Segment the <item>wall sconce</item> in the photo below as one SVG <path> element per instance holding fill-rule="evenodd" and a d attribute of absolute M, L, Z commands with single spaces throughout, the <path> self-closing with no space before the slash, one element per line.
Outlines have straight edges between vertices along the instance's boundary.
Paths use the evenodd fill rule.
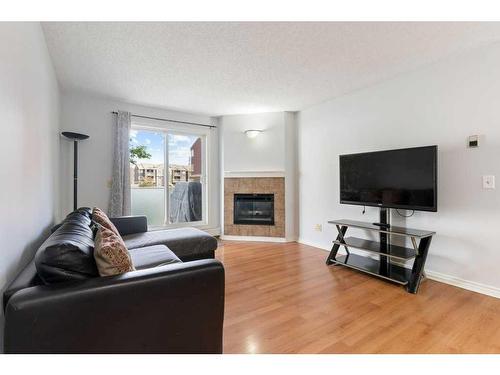
<path fill-rule="evenodd" d="M 262 130 L 247 130 L 243 133 L 249 138 L 255 138 L 264 131 Z"/>

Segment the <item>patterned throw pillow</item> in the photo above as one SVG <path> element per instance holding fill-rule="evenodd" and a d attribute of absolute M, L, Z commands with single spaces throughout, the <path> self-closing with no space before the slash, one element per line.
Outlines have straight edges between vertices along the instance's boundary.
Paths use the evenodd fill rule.
<path fill-rule="evenodd" d="M 121 237 L 109 229 L 103 226 L 99 226 L 95 240 L 94 256 L 100 276 L 108 276 L 120 274 L 131 271 L 135 271 L 130 255 Z"/>
<path fill-rule="evenodd" d="M 112 231 L 119 236 L 121 235 L 118 231 L 118 230 L 110 220 L 108 216 L 100 209 L 96 207 L 94 207 L 92 213 L 92 220 L 96 223 Z"/>

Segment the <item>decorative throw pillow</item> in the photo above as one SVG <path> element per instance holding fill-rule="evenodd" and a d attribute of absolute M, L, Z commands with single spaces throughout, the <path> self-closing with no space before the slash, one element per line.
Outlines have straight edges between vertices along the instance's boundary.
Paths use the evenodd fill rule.
<path fill-rule="evenodd" d="M 135 271 L 130 255 L 121 237 L 109 229 L 103 226 L 99 226 L 95 240 L 94 256 L 100 276 L 108 276 L 120 274 L 131 271 Z"/>
<path fill-rule="evenodd" d="M 94 207 L 92 213 L 92 220 L 96 223 L 112 231 L 119 236 L 120 236 L 120 234 L 117 229 L 106 214 L 100 209 L 96 207 Z"/>

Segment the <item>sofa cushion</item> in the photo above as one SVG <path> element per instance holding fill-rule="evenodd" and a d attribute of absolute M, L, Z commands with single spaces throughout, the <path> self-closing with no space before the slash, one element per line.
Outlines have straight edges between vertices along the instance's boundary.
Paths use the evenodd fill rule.
<path fill-rule="evenodd" d="M 120 235 L 105 227 L 99 226 L 95 240 L 94 257 L 100 276 L 111 276 L 133 271 L 135 271 L 131 257 Z"/>
<path fill-rule="evenodd" d="M 182 263 L 180 259 L 170 250 L 166 246 L 162 245 L 155 245 L 142 248 L 133 249 L 129 251 L 134 267 L 138 270 L 150 268 L 164 265 L 178 263 Z"/>
<path fill-rule="evenodd" d="M 125 244 L 129 250 L 147 246 L 158 245 L 162 244 L 166 246 L 178 256 L 181 260 L 184 258 L 193 258 L 194 255 L 210 253 L 217 249 L 217 240 L 212 236 L 196 228 L 180 228 L 175 229 L 151 231 L 123 236 Z"/>
<path fill-rule="evenodd" d="M 48 284 L 72 280 L 79 280 L 99 276 L 93 255 L 94 248 L 93 233 L 90 227 L 91 221 L 87 209 L 80 209 L 71 213 L 65 218 L 61 224 L 46 240 L 37 251 L 35 257 L 35 264 L 38 275 L 44 283 Z"/>

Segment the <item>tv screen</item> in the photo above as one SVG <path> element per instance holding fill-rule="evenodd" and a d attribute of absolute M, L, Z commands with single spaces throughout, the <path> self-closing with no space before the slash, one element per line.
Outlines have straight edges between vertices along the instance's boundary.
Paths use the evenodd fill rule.
<path fill-rule="evenodd" d="M 437 146 L 421 147 L 353 154 L 339 156 L 340 168 L 340 203 L 426 211 L 437 211 Z"/>

